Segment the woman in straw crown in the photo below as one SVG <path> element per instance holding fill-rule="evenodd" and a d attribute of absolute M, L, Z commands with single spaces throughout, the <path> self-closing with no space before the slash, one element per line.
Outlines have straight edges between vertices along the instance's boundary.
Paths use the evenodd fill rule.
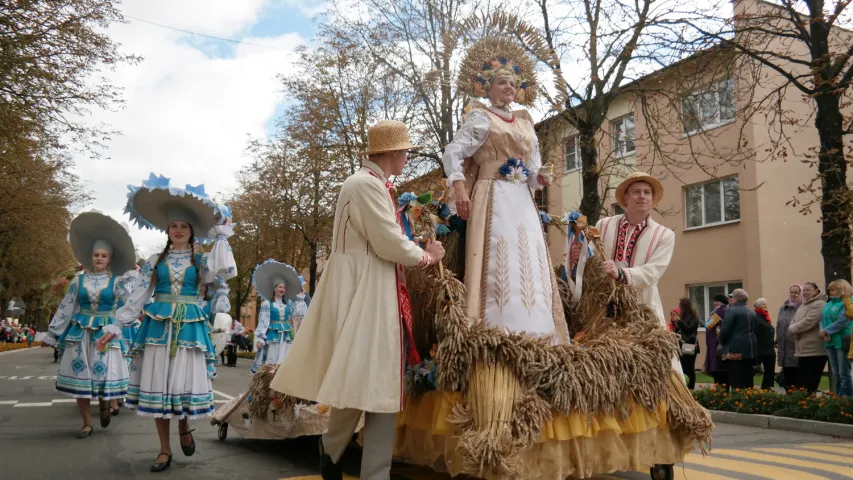
<path fill-rule="evenodd" d="M 452 143 L 446 146 L 442 161 L 449 181 L 453 185 L 451 203 L 461 218 L 468 221 L 465 254 L 465 280 L 468 316 L 484 320 L 488 325 L 512 331 L 524 331 L 535 337 L 549 337 L 554 345 L 569 342 L 564 315 L 539 216 L 530 191 L 549 185 L 552 179 L 548 168 L 543 168 L 532 118 L 526 110 L 513 110 L 511 104 L 532 105 L 537 87 L 532 62 L 516 43 L 507 39 L 494 37 L 479 41 L 470 48 L 463 60 L 458 89 L 471 97 L 488 98 L 489 106 L 475 100 Z"/>
<path fill-rule="evenodd" d="M 207 316 L 198 303 L 199 285 L 213 282 L 218 274 L 224 281 L 236 275 L 236 265 L 226 238 L 232 234 L 229 211 L 210 200 L 205 193 L 203 186 L 182 188 L 170 185 L 169 179 L 152 173 L 141 187 L 130 187 L 126 211 L 141 227 L 161 230 L 169 235 L 163 252 L 151 256 L 141 270 L 129 300 L 116 314 L 116 325 L 110 328 L 98 345 L 122 336 L 122 327 L 132 324 L 142 312 L 144 317 L 132 347 L 131 376 L 127 402 L 139 415 L 154 417 L 160 442 L 160 452 L 151 468 L 151 472 L 162 472 L 170 466 L 172 458 L 169 434 L 171 418 L 178 418 L 181 451 L 188 457 L 195 453 L 195 443 L 187 420 L 211 415 L 215 409 L 211 381 L 214 377 L 216 359 Z M 215 240 L 212 251 L 204 254 L 194 252 L 198 234 Z M 154 301 L 146 305 L 153 293 Z"/>
<path fill-rule="evenodd" d="M 257 373 L 261 366 L 268 364 L 281 365 L 293 340 L 294 326 L 292 320 L 292 303 L 301 288 L 298 274 L 290 265 L 270 259 L 256 267 L 253 277 L 253 284 L 256 290 L 263 300 L 261 304 L 255 337 L 257 350 L 254 363 L 251 369 L 252 373 Z"/>
<path fill-rule="evenodd" d="M 98 399 L 100 403 L 100 424 L 105 429 L 111 421 L 109 402 L 125 398 L 128 387 L 128 367 L 122 355 L 122 345 L 117 341 L 109 341 L 98 348 L 97 343 L 114 323 L 117 305 L 129 295 L 133 277 L 126 273 L 134 268 L 134 245 L 127 231 L 117 222 L 109 217 L 96 212 L 82 213 L 71 222 L 69 238 L 73 253 L 86 271 L 71 282 L 67 292 L 51 322 L 44 343 L 48 345 L 57 345 L 61 353 L 60 367 L 56 383 L 57 390 L 75 398 L 84 424 L 77 438 L 85 438 L 91 435 L 93 429 L 90 408 L 90 399 Z"/>

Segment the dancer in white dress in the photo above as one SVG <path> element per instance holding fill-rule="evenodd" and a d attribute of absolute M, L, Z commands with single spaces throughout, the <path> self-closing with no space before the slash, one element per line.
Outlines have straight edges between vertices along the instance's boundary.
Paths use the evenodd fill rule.
<path fill-rule="evenodd" d="M 187 420 L 211 415 L 215 408 L 211 381 L 215 376 L 215 352 L 206 315 L 198 303 L 199 284 L 212 282 L 217 275 L 227 279 L 236 276 L 236 265 L 226 238 L 232 234 L 230 219 L 221 207 L 208 199 L 202 186 L 183 189 L 169 185 L 169 179 L 152 174 L 142 187 L 131 187 L 126 210 L 134 221 L 146 228 L 155 228 L 168 232 L 168 241 L 162 252 L 149 258 L 141 270 L 129 300 L 116 314 L 116 323 L 100 341 L 105 342 L 122 335 L 121 327 L 134 323 L 141 311 L 144 317 L 132 347 L 132 361 L 127 404 L 140 415 L 154 417 L 160 442 L 160 453 L 151 468 L 151 472 L 162 472 L 170 466 L 172 458 L 169 434 L 171 417 L 179 419 L 180 446 L 184 454 L 190 457 L 195 451 L 195 443 Z M 195 232 L 206 232 L 207 238 L 216 238 L 212 251 L 204 255 L 195 253 Z M 144 305 L 153 293 L 155 302 Z"/>
<path fill-rule="evenodd" d="M 292 304 L 296 297 L 297 292 L 301 291 L 301 283 L 295 269 L 289 265 L 269 259 L 262 264 L 257 266 L 253 278 L 254 287 L 263 299 L 260 307 L 258 326 L 255 333 L 257 351 L 251 373 L 257 373 L 261 366 L 268 364 L 281 365 L 294 338 L 294 330 L 292 314 L 293 308 Z"/>
<path fill-rule="evenodd" d="M 302 321 L 305 316 L 310 305 L 310 297 L 306 291 L 307 284 L 302 276 L 298 276 L 302 287 L 301 291 L 297 294 L 292 306 L 292 311 L 293 335 L 295 336 L 298 332 Z"/>
<path fill-rule="evenodd" d="M 69 237 L 73 252 L 86 271 L 71 281 L 67 292 L 51 322 L 43 342 L 47 345 L 55 345 L 61 353 L 60 367 L 56 383 L 57 390 L 76 399 L 83 423 L 78 438 L 87 438 L 93 431 L 90 406 L 91 399 L 99 400 L 100 424 L 104 429 L 111 421 L 109 402 L 125 398 L 128 387 L 128 367 L 122 355 L 122 345 L 117 341 L 112 341 L 97 349 L 97 342 L 102 338 L 107 327 L 114 324 L 117 304 L 129 295 L 133 277 L 125 273 L 134 268 L 134 247 L 130 236 L 119 223 L 109 217 L 96 212 L 82 213 L 72 222 Z M 116 274 L 125 274 L 119 278 Z"/>

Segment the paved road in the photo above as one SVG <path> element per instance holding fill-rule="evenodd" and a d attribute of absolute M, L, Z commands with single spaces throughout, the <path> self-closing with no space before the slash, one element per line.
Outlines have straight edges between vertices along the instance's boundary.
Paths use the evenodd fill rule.
<path fill-rule="evenodd" d="M 204 421 L 195 422 L 197 451 L 191 459 L 181 456 L 175 433 L 172 445 L 176 454 L 171 469 L 164 474 L 152 475 L 148 470 L 158 448 L 153 422 L 124 409 L 106 431 L 96 426 L 94 434 L 86 440 L 74 439 L 81 425 L 75 403 L 54 390 L 56 370 L 51 349 L 33 349 L 21 352 L 0 353 L 0 456 L 0 478 L 19 479 L 51 479 L 198 478 L 211 479 L 228 478 L 312 480 L 318 478 L 316 438 L 281 441 L 247 440 L 232 432 L 225 442 L 217 440 L 216 429 Z M 677 470 L 676 478 L 690 480 L 755 479 L 853 479 L 853 442 L 841 442 L 827 437 L 725 425 L 719 425 L 715 433 L 713 455 L 706 458 L 691 454 Z M 249 382 L 249 360 L 240 359 L 238 368 L 221 368 L 214 384 L 217 400 L 223 402 L 245 390 Z M 443 479 L 447 477 L 417 468 L 402 465 L 395 467 L 395 474 L 410 480 Z M 345 472 L 357 475 L 359 451 L 351 448 L 345 456 Z M 602 479 L 649 479 L 648 474 L 620 473 L 596 477 Z"/>

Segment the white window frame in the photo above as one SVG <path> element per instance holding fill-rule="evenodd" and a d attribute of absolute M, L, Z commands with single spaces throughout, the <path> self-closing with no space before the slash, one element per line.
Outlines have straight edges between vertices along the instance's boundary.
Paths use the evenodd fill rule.
<path fill-rule="evenodd" d="M 568 136 L 564 140 L 564 168 L 566 173 L 568 173 L 581 170 L 582 164 L 580 142 L 580 136 L 576 134 Z M 569 168 L 568 163 L 568 159 L 570 154 L 568 146 L 569 141 L 574 142 L 574 152 L 570 153 L 574 155 L 575 167 L 573 168 Z"/>
<path fill-rule="evenodd" d="M 611 124 L 611 134 L 613 153 L 618 157 L 625 157 L 633 155 L 636 151 L 636 124 L 633 113 L 621 117 L 612 121 Z M 630 120 L 634 132 L 630 139 L 634 147 L 631 151 L 623 150 L 623 145 L 627 145 L 626 137 L 621 139 L 617 135 L 617 126 L 622 124 L 621 132 L 623 132 L 623 137 L 626 130 L 624 125 L 627 120 Z"/>
<path fill-rule="evenodd" d="M 724 287 L 724 294 L 729 295 L 734 289 L 729 287 L 736 284 L 741 285 L 736 288 L 742 288 L 743 283 L 742 280 L 732 280 L 732 281 L 701 284 L 693 284 L 687 285 L 687 297 L 692 301 L 693 299 L 690 295 L 690 289 L 702 287 L 703 289 L 703 299 L 705 303 L 704 308 L 709 309 L 705 313 L 700 310 L 696 312 L 701 316 L 706 318 L 700 318 L 700 331 L 704 331 L 704 322 L 707 320 L 711 313 L 712 299 L 709 293 L 709 289 L 715 287 Z M 694 307 L 698 307 L 696 304 Z"/>
<path fill-rule="evenodd" d="M 736 101 L 734 87 L 734 80 L 731 78 L 727 78 L 696 90 L 682 100 L 681 112 L 682 118 L 682 127 L 684 131 L 683 136 L 690 136 L 694 134 L 711 130 L 734 122 L 736 118 Z M 710 95 L 715 97 L 716 108 L 714 114 L 709 118 L 704 118 L 702 114 L 701 102 L 704 95 Z M 732 118 L 721 118 L 722 106 L 723 100 L 721 97 L 721 91 L 729 91 L 732 104 L 730 107 L 732 114 Z M 691 103 L 697 115 L 696 122 L 697 128 L 693 130 L 687 130 L 685 118 L 688 114 L 688 107 Z"/>
<path fill-rule="evenodd" d="M 689 185 L 684 188 L 684 209 L 685 215 L 684 219 L 685 231 L 689 231 L 737 223 L 741 221 L 739 178 L 737 175 L 732 175 L 706 182 Z M 710 223 L 706 222 L 705 200 L 706 196 L 705 191 L 705 187 L 710 184 L 719 184 L 720 188 L 720 195 L 721 221 Z M 738 219 L 726 220 L 725 215 L 725 208 L 726 204 L 725 199 L 725 185 L 723 182 L 732 178 L 738 178 Z M 697 187 L 702 187 L 702 202 L 701 206 L 702 222 L 699 226 L 689 226 L 689 218 L 688 195 L 689 189 Z"/>

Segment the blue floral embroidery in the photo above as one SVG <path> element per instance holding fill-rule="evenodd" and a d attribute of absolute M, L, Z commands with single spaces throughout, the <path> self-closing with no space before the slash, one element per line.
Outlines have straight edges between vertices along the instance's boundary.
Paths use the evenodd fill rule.
<path fill-rule="evenodd" d="M 105 377 L 107 370 L 107 366 L 103 361 L 103 354 L 100 354 L 99 359 L 93 364 L 91 369 L 92 373 L 95 377 L 100 379 Z"/>
<path fill-rule="evenodd" d="M 75 375 L 79 375 L 82 371 L 86 369 L 86 365 L 81 357 L 82 353 L 82 347 L 78 344 L 75 350 L 76 356 L 71 364 L 72 369 L 75 373 Z"/>

